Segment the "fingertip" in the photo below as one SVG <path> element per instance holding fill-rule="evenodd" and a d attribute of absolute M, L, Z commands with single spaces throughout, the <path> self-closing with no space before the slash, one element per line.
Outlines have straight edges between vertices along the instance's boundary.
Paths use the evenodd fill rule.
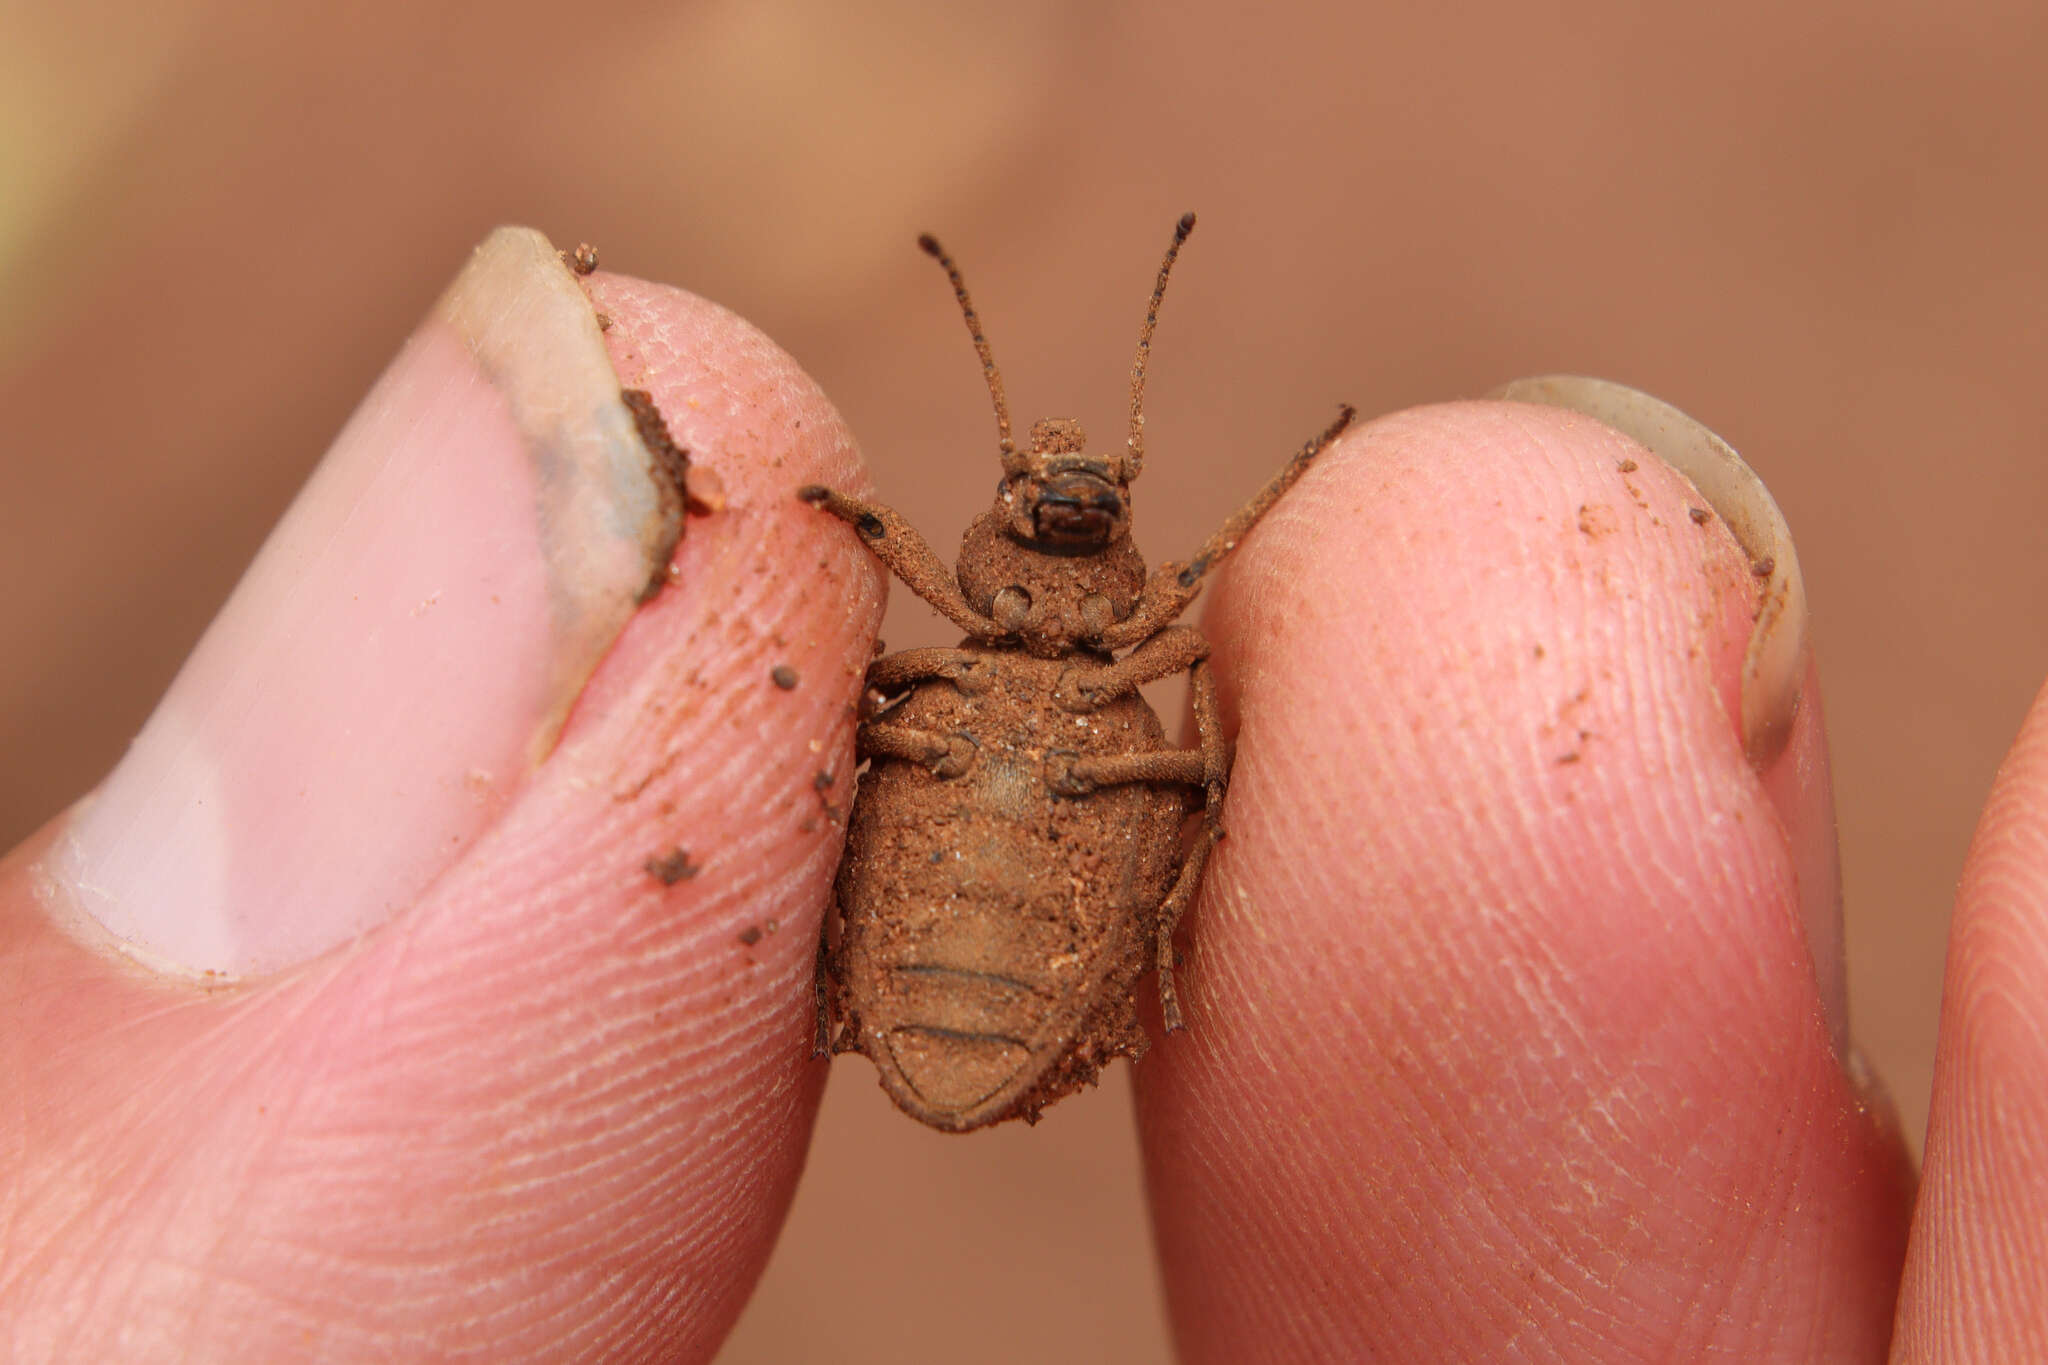
<path fill-rule="evenodd" d="M 1622 435 L 1581 417 L 1515 405 L 1462 404 L 1385 417 L 1339 442 L 1247 541 L 1209 608 L 1218 674 L 1239 734 L 1225 839 L 1209 869 L 1182 978 L 1191 1029 L 1139 1072 L 1149 1176 L 1173 1313 L 1191 1359 L 1234 1359 L 1277 1340 L 1307 1359 L 1397 1331 L 1417 1358 L 1486 1357 L 1531 1323 L 1566 1350 L 1594 1344 L 1568 1306 L 1590 1296 L 1654 1340 L 1675 1284 L 1751 1275 L 1729 1246 L 1700 1240 L 1731 1200 L 1765 1208 L 1776 1298 L 1735 1341 L 1755 1346 L 1807 1328 L 1831 1340 L 1881 1341 L 1886 1313 L 1873 1309 L 1898 1244 L 1897 1160 L 1860 1111 L 1835 1055 L 1800 913 L 1796 845 L 1832 832 L 1788 828 L 1745 755 L 1740 680 L 1758 593 L 1747 556 L 1684 480 Z M 1848 1276 L 1866 1295 L 1828 1296 Z"/>
<path fill-rule="evenodd" d="M 1914 1220 L 1898 1321 L 1903 1359 L 2033 1358 L 2048 1346 L 2048 1173 L 2037 1141 L 2048 1119 L 2048 877 L 2048 688 L 2041 690 L 2000 769 L 1965 863 L 1950 934 L 1925 1162 L 1925 1187 Z"/>
<path fill-rule="evenodd" d="M 419 886 L 386 888 L 371 874 L 388 841 L 411 837 L 415 795 L 478 801 L 470 771 L 364 759 L 390 786 L 315 835 L 342 851 L 326 868 L 324 893 L 371 899 L 374 915 L 339 947 L 253 985 L 198 990 L 94 958 L 28 912 L 29 861 L 8 864 L 5 966 L 41 980 L 9 1021 L 11 1071 L 28 1111 L 9 1222 L 25 1255 L 64 1252 L 58 1273 L 12 1279 L 11 1319 L 63 1332 L 82 1353 L 118 1354 L 119 1333 L 158 1332 L 204 1355 L 225 1339 L 252 1357 L 291 1355 L 309 1329 L 343 1354 L 379 1354 L 379 1344 L 508 1358 L 643 1354 L 707 1360 L 751 1289 L 793 1192 L 823 1077 L 808 1051 L 812 960 L 850 792 L 853 707 L 884 591 L 874 563 L 843 530 L 791 496 L 805 482 L 861 487 L 858 452 L 829 402 L 788 356 L 734 315 L 680 291 L 597 273 L 579 281 L 611 320 L 599 351 L 608 402 L 632 433 L 618 390 L 646 389 L 678 443 L 725 484 L 722 507 L 687 521 L 665 588 L 621 622 L 539 758 L 529 757 L 539 704 L 498 737 L 517 776 Z M 346 709 L 407 694 L 431 712 L 454 683 L 414 674 L 365 698 L 334 690 L 344 738 L 374 748 L 379 736 Z M 552 609 L 579 611 L 535 573 L 532 671 L 545 671 Z M 474 555 L 530 555 L 559 525 L 472 537 Z M 490 504 L 514 526 L 538 507 L 603 512 L 571 491 L 556 499 L 513 496 Z M 503 460 L 563 475 L 504 423 Z M 66 1208 L 71 1189 L 92 1189 L 91 1208 Z"/>

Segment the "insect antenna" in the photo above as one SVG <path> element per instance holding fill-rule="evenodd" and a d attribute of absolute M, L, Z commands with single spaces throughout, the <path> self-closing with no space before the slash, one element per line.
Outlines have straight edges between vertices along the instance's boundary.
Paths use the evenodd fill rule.
<path fill-rule="evenodd" d="M 1017 454 L 1011 431 L 1011 423 L 1001 376 L 966 289 L 962 275 L 952 259 L 932 234 L 923 234 L 918 239 L 918 246 L 942 265 L 952 285 L 981 363 L 996 415 L 1003 467 L 1006 474 L 1022 473 L 1027 463 Z"/>
<path fill-rule="evenodd" d="M 1125 469 L 1125 479 L 1135 479 L 1143 468 L 1143 393 L 1148 357 L 1159 309 L 1170 271 L 1184 242 L 1195 226 L 1196 216 L 1190 212 L 1182 215 L 1177 222 L 1173 238 L 1159 270 L 1141 331 L 1132 371 L 1130 431 Z"/>

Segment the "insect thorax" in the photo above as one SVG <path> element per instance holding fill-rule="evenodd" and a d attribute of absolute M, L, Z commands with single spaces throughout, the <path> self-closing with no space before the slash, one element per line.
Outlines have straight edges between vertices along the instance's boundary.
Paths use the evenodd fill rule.
<path fill-rule="evenodd" d="M 1029 599 L 1016 630 L 1027 652 L 1055 658 L 1073 651 L 1081 641 L 1130 616 L 1145 582 L 1145 563 L 1127 534 L 1100 552 L 1082 556 L 1049 554 L 1020 543 L 1005 530 L 1001 514 L 991 510 L 980 515 L 966 531 L 957 562 L 957 578 L 966 600 L 976 610 L 1008 625 L 1018 611 L 1016 589 Z"/>

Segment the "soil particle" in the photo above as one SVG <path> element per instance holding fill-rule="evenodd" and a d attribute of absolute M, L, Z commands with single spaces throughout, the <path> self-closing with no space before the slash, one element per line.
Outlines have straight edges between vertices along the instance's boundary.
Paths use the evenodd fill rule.
<path fill-rule="evenodd" d="M 764 936 L 764 929 L 758 925 L 750 925 L 739 933 L 738 938 L 742 944 L 751 947 L 759 943 Z"/>
<path fill-rule="evenodd" d="M 1617 469 L 1624 474 L 1636 472 L 1639 467 L 1638 463 L 1632 459 L 1626 458 L 1618 462 Z"/>
<path fill-rule="evenodd" d="M 1695 524 L 1704 526 L 1712 520 L 1712 514 L 1709 509 L 1700 507 L 1688 507 L 1688 515 Z"/>
<path fill-rule="evenodd" d="M 688 452 L 674 441 L 665 419 L 650 393 L 646 390 L 630 389 L 621 391 L 621 399 L 633 417 L 638 434 L 675 495 L 680 498 L 690 463 Z"/>
<path fill-rule="evenodd" d="M 688 510 L 699 515 L 706 515 L 722 511 L 728 503 L 722 478 L 715 471 L 696 464 L 690 464 L 685 471 L 683 481 L 683 493 Z"/>
<path fill-rule="evenodd" d="M 597 324 L 602 332 L 608 332 L 613 327 L 613 320 L 609 314 L 600 311 L 595 314 Z"/>
<path fill-rule="evenodd" d="M 701 869 L 691 861 L 688 851 L 678 846 L 666 854 L 648 858 L 643 867 L 650 875 L 663 884 L 671 886 L 680 881 L 695 877 Z"/>
<path fill-rule="evenodd" d="M 778 665 L 770 670 L 770 677 L 775 686 L 785 691 L 793 690 L 798 686 L 800 679 L 797 670 L 788 665 Z"/>
<path fill-rule="evenodd" d="M 577 245 L 574 251 L 561 253 L 563 260 L 576 275 L 586 276 L 594 272 L 598 267 L 598 255 L 595 247 L 587 243 Z"/>
<path fill-rule="evenodd" d="M 638 433 L 654 464 L 654 480 L 663 511 L 663 521 L 675 526 L 675 538 L 659 550 L 656 560 L 659 567 L 643 590 L 641 600 L 647 601 L 667 583 L 675 545 L 682 535 L 686 482 L 690 466 L 688 453 L 674 441 L 664 418 L 650 393 L 643 389 L 621 390 L 621 400 L 633 418 Z"/>

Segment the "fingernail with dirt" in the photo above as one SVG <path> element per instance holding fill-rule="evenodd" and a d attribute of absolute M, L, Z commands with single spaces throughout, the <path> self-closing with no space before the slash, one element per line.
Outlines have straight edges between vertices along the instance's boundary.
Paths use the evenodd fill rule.
<path fill-rule="evenodd" d="M 653 473 L 582 284 L 539 232 L 506 227 L 486 239 L 371 391 L 271 535 L 113 774 L 72 813 L 44 868 L 57 912 L 76 911 L 129 955 L 161 969 L 234 976 L 271 972 L 308 959 L 385 921 L 462 852 L 548 750 L 582 684 L 667 563 L 679 526 L 677 499 Z"/>
<path fill-rule="evenodd" d="M 1764 483 L 1727 442 L 1691 416 L 1656 398 L 1614 382 L 1579 376 L 1553 375 L 1515 381 L 1494 392 L 1493 398 L 1576 410 L 1628 435 L 1689 479 L 1746 552 L 1756 579 L 1759 605 L 1742 663 L 1739 722 L 1745 753 L 1793 837 L 1802 914 L 1836 1054 L 1848 1064 L 1846 965 L 1842 936 L 1840 877 L 1831 784 L 1815 669 L 1809 639 L 1810 621 L 1803 580 L 1788 524 Z"/>

